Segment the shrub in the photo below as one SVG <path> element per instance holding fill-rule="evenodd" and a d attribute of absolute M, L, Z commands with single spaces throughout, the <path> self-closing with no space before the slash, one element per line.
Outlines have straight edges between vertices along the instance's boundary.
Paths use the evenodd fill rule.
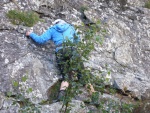
<path fill-rule="evenodd" d="M 6 13 L 7 16 L 13 24 L 17 25 L 20 24 L 30 27 L 31 27 L 35 24 L 40 20 L 39 17 L 40 16 L 36 13 L 32 11 L 23 11 L 15 10 L 12 10 L 8 11 L 7 15 Z"/>
<path fill-rule="evenodd" d="M 150 0 L 149 0 L 145 3 L 145 7 L 149 9 L 150 9 Z"/>

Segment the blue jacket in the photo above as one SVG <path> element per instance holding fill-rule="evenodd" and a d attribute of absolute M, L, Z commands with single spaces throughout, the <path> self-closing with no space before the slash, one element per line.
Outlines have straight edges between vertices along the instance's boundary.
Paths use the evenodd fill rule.
<path fill-rule="evenodd" d="M 34 41 L 40 44 L 44 44 L 45 43 L 49 40 L 52 40 L 56 46 L 60 45 L 61 44 L 66 41 L 66 38 L 68 41 L 68 38 L 71 42 L 76 43 L 74 42 L 79 42 L 80 40 L 80 39 L 76 32 L 73 26 L 67 23 L 61 24 L 57 23 L 59 24 L 56 24 L 48 29 L 47 31 L 40 36 L 34 33 L 31 33 L 30 36 Z M 59 46 L 59 49 L 57 46 L 56 50 L 56 53 L 60 48 Z M 78 38 L 75 39 L 74 36 L 77 36 Z"/>

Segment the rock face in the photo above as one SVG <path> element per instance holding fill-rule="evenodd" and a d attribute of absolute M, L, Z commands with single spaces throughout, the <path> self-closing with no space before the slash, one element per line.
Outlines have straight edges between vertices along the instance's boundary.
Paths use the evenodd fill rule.
<path fill-rule="evenodd" d="M 61 108 L 62 104 L 63 103 L 58 102 L 56 103 L 54 103 L 50 105 L 46 105 L 42 107 L 41 113 L 60 113 Z M 73 113 L 77 113 L 75 112 L 82 113 L 87 113 L 88 111 L 87 107 L 83 107 L 83 108 L 80 106 L 85 106 L 83 102 L 76 100 L 74 100 L 70 103 L 73 105 L 74 105 L 76 106 L 72 106 L 71 111 L 69 112 Z"/>
<path fill-rule="evenodd" d="M 118 4 L 113 3 L 113 5 L 110 0 L 107 4 L 103 3 L 102 5 L 98 4 L 92 6 L 94 7 L 89 10 L 85 11 L 85 13 L 86 17 L 92 21 L 93 20 L 92 18 L 96 19 L 95 18 L 99 19 L 106 24 L 107 24 L 108 34 L 108 35 L 105 39 L 104 45 L 102 47 L 98 47 L 96 52 L 94 52 L 94 56 L 92 58 L 92 67 L 97 66 L 94 64 L 98 64 L 99 67 L 103 67 L 107 64 L 112 73 L 111 74 L 114 80 L 114 86 L 118 88 L 123 90 L 125 88 L 130 91 L 139 98 L 144 97 L 145 99 L 145 97 L 149 98 L 148 96 L 144 94 L 149 88 L 150 74 L 149 67 L 150 69 L 150 62 L 149 64 L 150 58 L 150 45 L 149 38 L 150 40 L 149 31 L 150 33 L 149 24 L 150 12 L 148 9 L 136 6 L 136 7 L 130 6 L 132 5 L 127 5 L 121 6 L 121 4 L 114 8 L 111 8 L 116 5 Z M 94 8 L 98 10 L 96 16 L 92 15 L 88 15 L 88 14 L 92 13 Z M 98 18 L 97 15 L 98 15 L 100 16 Z M 97 56 L 97 58 L 94 57 Z"/>
<path fill-rule="evenodd" d="M 37 45 L 31 40 L 24 36 L 22 30 L 25 31 L 27 27 L 19 25 L 12 25 L 6 16 L 6 12 L 11 9 L 15 9 L 18 7 L 14 4 L 17 3 L 21 10 L 33 10 L 39 13 L 44 22 L 40 22 L 33 26 L 33 30 L 38 34 L 40 34 L 50 27 L 53 20 L 57 18 L 61 18 L 75 25 L 80 25 L 82 21 L 95 23 L 97 19 L 100 20 L 102 24 L 106 28 L 108 32 L 106 37 L 104 37 L 104 42 L 102 46 L 95 46 L 96 50 L 92 52 L 90 62 L 86 65 L 95 69 L 96 70 L 100 70 L 105 73 L 109 70 L 111 71 L 112 81 L 113 86 L 119 89 L 123 90 L 130 91 L 132 95 L 140 99 L 150 99 L 150 31 L 150 10 L 143 7 L 146 0 L 138 0 L 134 1 L 130 0 L 74 0 L 41 0 L 23 1 L 15 0 L 16 2 L 14 3 L 9 0 L 1 0 L 0 3 L 0 40 L 0 76 L 0 109 L 3 108 L 3 102 L 5 99 L 1 99 L 1 95 L 2 95 L 6 92 L 10 91 L 14 93 L 14 89 L 12 85 L 13 81 L 21 81 L 18 83 L 26 86 L 25 90 L 32 87 L 33 92 L 29 94 L 25 94 L 25 96 L 31 99 L 33 97 L 37 97 L 36 100 L 31 100 L 35 103 L 37 103 L 44 99 L 47 99 L 47 90 L 58 80 L 59 76 L 55 63 L 55 58 L 54 45 L 49 42 L 44 45 Z M 21 82 L 22 77 L 28 76 L 27 81 Z M 81 13 L 81 9 L 87 7 L 83 14 Z"/>

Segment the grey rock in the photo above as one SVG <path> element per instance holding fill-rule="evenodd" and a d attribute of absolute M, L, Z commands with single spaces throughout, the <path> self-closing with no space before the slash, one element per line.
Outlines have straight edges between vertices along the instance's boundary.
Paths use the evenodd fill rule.
<path fill-rule="evenodd" d="M 1 107 L 0 113 L 18 113 L 19 107 L 20 107 L 19 104 L 17 104 L 13 105 L 13 99 L 9 98 L 11 99 L 9 99 L 3 96 L 1 96 L 3 100 L 3 103 Z"/>
<path fill-rule="evenodd" d="M 78 113 L 76 112 L 81 113 L 87 113 L 89 110 L 88 109 L 82 101 L 75 100 L 71 100 L 73 101 L 71 102 L 69 107 L 71 107 L 71 111 L 69 112 L 74 113 Z M 60 102 L 56 102 L 58 103 L 54 103 L 50 105 L 46 105 L 42 106 L 41 113 L 60 113 L 60 111 L 62 107 L 62 103 Z M 66 110 L 64 108 L 63 107 L 62 111 Z M 82 106 L 84 107 L 81 107 Z"/>
<path fill-rule="evenodd" d="M 101 26 L 106 28 L 108 32 L 107 36 L 104 38 L 104 42 L 102 46 L 95 44 L 95 51 L 92 52 L 89 62 L 84 64 L 87 67 L 91 67 L 94 73 L 101 71 L 104 73 L 100 76 L 107 76 L 106 72 L 111 71 L 111 78 L 113 82 L 113 86 L 123 91 L 129 91 L 136 97 L 140 99 L 149 99 L 150 97 L 150 52 L 150 10 L 146 8 L 143 8 L 145 0 L 100 0 L 97 1 L 93 0 L 38 0 L 32 0 L 22 1 L 16 0 L 17 3 L 22 10 L 32 10 L 37 12 L 44 21 L 45 22 L 39 22 L 35 25 L 33 27 L 34 32 L 40 35 L 47 29 L 51 26 L 52 22 L 53 21 L 58 18 L 61 18 L 74 25 L 80 25 L 88 20 L 88 22 L 96 23 L 99 19 L 102 23 Z M 19 81 L 19 84 L 25 86 L 24 91 L 28 89 L 28 88 L 32 88 L 34 90 L 29 94 L 25 93 L 26 97 L 31 99 L 32 103 L 37 103 L 48 98 L 46 93 L 49 88 L 59 79 L 59 74 L 55 62 L 55 54 L 54 50 L 55 46 L 50 42 L 45 45 L 39 45 L 35 44 L 32 40 L 25 37 L 24 33 L 28 27 L 22 26 L 12 25 L 9 20 L 6 16 L 6 11 L 17 8 L 17 6 L 9 0 L 1 0 L 0 4 L 2 4 L 0 8 L 0 35 L 1 39 L 0 44 L 0 91 L 3 93 L 10 91 L 15 94 L 14 88 L 12 84 L 13 81 Z M 87 7 L 87 10 L 83 13 L 86 18 L 82 19 L 82 12 L 80 12 L 83 7 Z M 24 76 L 28 76 L 27 81 L 23 82 L 20 80 Z M 56 103 L 51 106 L 51 110 L 54 110 L 55 106 L 62 107 Z M 0 96 L 0 108 L 2 108 L 3 100 Z M 7 111 L 6 109 L 2 109 L 0 112 L 4 113 L 12 111 Z M 48 112 L 48 105 L 45 110 Z M 36 99 L 32 98 L 36 96 Z"/>
<path fill-rule="evenodd" d="M 4 97 L 0 92 L 0 110 L 2 108 L 4 101 Z"/>
<path fill-rule="evenodd" d="M 85 15 L 88 19 L 93 20 L 96 18 L 100 20 L 107 18 L 107 21 L 105 21 L 105 24 L 107 24 L 107 28 L 109 35 L 110 38 L 105 39 L 105 42 L 104 42 L 102 47 L 96 47 L 96 51 L 92 56 L 89 62 L 91 64 L 87 65 L 97 69 L 99 69 L 95 67 L 101 67 L 102 64 L 107 65 L 109 65 L 109 69 L 111 70 L 111 74 L 113 78 L 115 81 L 115 85 L 118 88 L 123 90 L 123 84 L 126 85 L 127 89 L 134 93 L 134 90 L 134 89 L 138 89 L 135 92 L 138 96 L 140 99 L 142 95 L 145 95 L 146 90 L 149 89 L 149 82 L 147 81 L 150 81 L 149 76 L 150 75 L 149 68 L 149 59 L 150 61 L 149 52 L 149 44 L 150 46 L 149 39 L 149 24 L 145 23 L 149 23 L 149 19 L 150 15 L 146 12 L 149 10 L 139 7 L 141 8 L 134 7 L 134 6 L 131 1 L 126 1 L 131 3 L 123 10 L 118 10 L 119 6 L 118 7 L 115 1 L 112 5 L 116 6 L 116 9 L 111 8 L 113 7 L 106 7 L 103 9 L 100 8 L 101 4 L 95 4 L 92 8 L 97 7 L 97 11 L 101 15 L 96 15 L 100 17 L 91 17 L 94 15 Z M 134 0 L 134 3 L 139 4 L 143 2 L 144 3 L 143 1 L 139 1 L 135 2 Z M 141 77 L 136 78 L 137 73 Z M 88 9 L 89 13 L 93 14 L 92 13 L 92 11 Z M 111 55 L 112 56 L 108 56 L 108 51 Z M 109 6 L 110 6 L 111 1 L 109 1 Z M 130 18 L 130 17 L 134 17 L 135 18 Z"/>

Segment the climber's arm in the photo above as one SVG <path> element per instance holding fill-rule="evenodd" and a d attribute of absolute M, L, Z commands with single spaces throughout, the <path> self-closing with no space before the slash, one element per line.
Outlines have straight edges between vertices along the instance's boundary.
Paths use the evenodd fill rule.
<path fill-rule="evenodd" d="M 26 34 L 26 36 L 30 36 L 34 41 L 40 44 L 42 44 L 46 42 L 51 39 L 52 29 L 53 28 L 49 28 L 48 30 L 41 35 L 40 36 L 36 34 L 31 31 L 28 31 Z"/>

